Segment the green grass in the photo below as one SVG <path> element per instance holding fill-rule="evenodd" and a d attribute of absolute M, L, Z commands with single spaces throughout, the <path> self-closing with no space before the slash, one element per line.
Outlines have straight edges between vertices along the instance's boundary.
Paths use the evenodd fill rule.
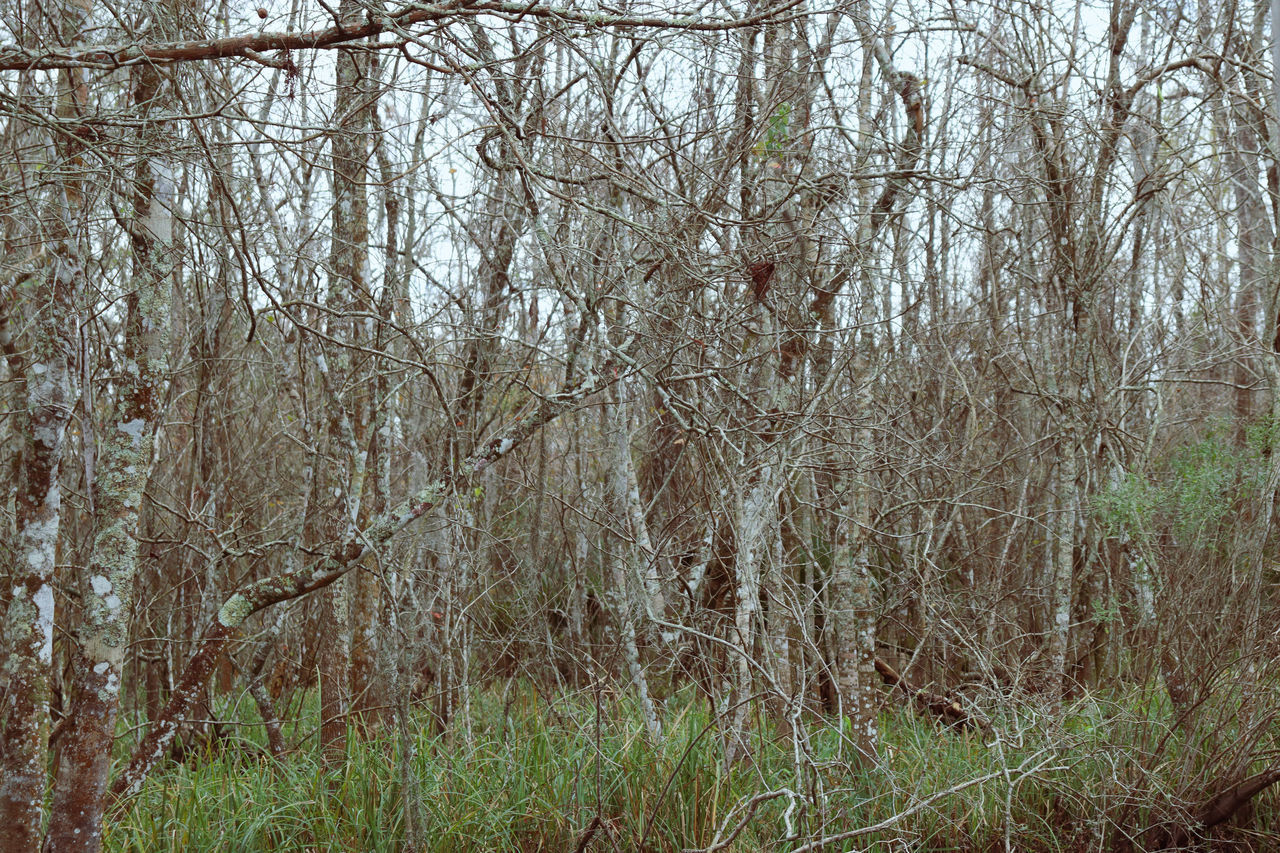
<path fill-rule="evenodd" d="M 575 850 L 585 828 L 601 815 L 589 849 L 672 851 L 709 845 L 722 825 L 737 825 L 746 799 L 763 792 L 792 790 L 760 803 L 729 850 L 790 850 L 807 840 L 876 824 L 915 809 L 882 832 L 827 849 L 995 850 L 1009 840 L 1018 851 L 1112 849 L 1117 826 L 1142 826 L 1161 816 L 1178 795 L 1180 764 L 1153 758 L 1143 769 L 1137 734 L 1153 722 L 1133 712 L 1139 703 L 1084 701 L 1058 726 L 1028 711 L 997 720 L 998 743 L 939 729 L 909 712 L 893 710 L 882 716 L 881 760 L 870 767 L 851 760 L 851 746 L 838 727 L 815 717 L 798 747 L 776 721 L 755 717 L 750 755 L 725 771 L 720 733 L 703 704 L 681 694 L 667 703 L 661 743 L 648 742 L 638 713 L 629 702 L 610 699 L 599 710 L 590 694 L 550 699 L 523 685 L 505 697 L 484 694 L 473 703 L 472 736 L 433 737 L 424 718 L 416 728 L 413 765 L 425 849 L 433 851 Z M 243 751 L 233 739 L 226 748 L 157 770 L 141 794 L 109 823 L 105 845 L 111 851 L 214 850 L 401 850 L 405 834 L 399 751 L 394 736 L 351 738 L 346 761 L 327 767 L 314 747 L 304 746 L 281 762 L 258 757 L 259 733 L 246 726 Z M 314 706 L 307 707 L 294 737 L 314 723 Z M 960 789 L 922 807 L 922 801 L 951 788 Z M 1275 811 L 1269 797 L 1258 806 Z"/>

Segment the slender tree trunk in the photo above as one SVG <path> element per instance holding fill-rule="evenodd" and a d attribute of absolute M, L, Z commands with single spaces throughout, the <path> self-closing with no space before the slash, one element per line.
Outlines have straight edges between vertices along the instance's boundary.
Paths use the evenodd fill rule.
<path fill-rule="evenodd" d="M 368 313 L 372 307 L 367 276 L 369 235 L 367 210 L 368 132 L 376 88 L 370 78 L 368 53 L 355 49 L 339 49 L 336 64 L 335 126 L 330 135 L 334 203 L 332 214 L 328 304 L 336 313 L 329 332 L 343 344 L 364 341 L 365 320 L 346 315 L 350 312 Z M 319 674 L 321 698 L 321 744 L 327 756 L 338 757 L 343 754 L 353 694 L 362 695 L 375 665 L 372 638 L 367 632 L 372 592 L 357 572 L 324 593 Z M 327 398 L 330 409 L 327 440 L 330 459 L 321 464 L 331 470 L 332 492 L 322 488 L 319 494 L 339 496 L 323 520 L 323 541 L 335 541 L 358 524 L 367 463 L 365 444 L 372 392 L 347 349 L 341 346 L 333 354 Z M 364 6 L 355 0 L 342 0 L 338 15 L 345 21 L 359 21 Z M 348 383 L 359 383 L 355 398 L 348 391 Z"/>
<path fill-rule="evenodd" d="M 837 687 L 845 715 L 850 719 L 853 743 L 862 761 L 875 761 L 878 745 L 878 726 L 875 702 L 875 624 L 869 564 L 870 463 L 873 451 L 869 427 L 861 426 L 855 430 L 854 446 L 856 453 L 853 475 L 856 479 L 848 488 L 850 497 L 838 517 L 830 581 L 830 608 L 826 616 L 834 636 L 834 652 Z M 866 407 L 870 395 L 865 390 L 859 394 L 859 401 Z"/>
<path fill-rule="evenodd" d="M 1048 679 L 1045 692 L 1055 703 L 1061 701 L 1067 686 L 1067 654 L 1070 647 L 1072 598 L 1074 586 L 1074 568 L 1073 563 L 1078 506 L 1077 483 L 1077 453 L 1074 440 L 1074 432 L 1068 432 L 1059 453 L 1059 462 L 1054 474 L 1055 513 L 1053 517 L 1051 545 L 1048 550 L 1050 561 L 1047 570 L 1046 585 L 1049 591 L 1048 612 L 1049 634 L 1047 651 L 1048 659 Z"/>
<path fill-rule="evenodd" d="M 649 620 L 663 618 L 660 599 L 656 601 L 649 587 L 650 572 L 640 566 L 653 565 L 653 555 L 639 498 L 631 456 L 628 408 L 620 390 L 614 387 L 609 404 L 602 409 L 603 426 L 613 436 L 613 501 L 619 525 L 625 530 L 630 525 L 630 535 L 614 536 L 613 545 L 609 549 L 610 574 L 619 622 L 623 651 L 648 734 L 655 742 L 661 735 L 661 724 L 653 701 L 638 642 L 637 614 L 645 614 Z"/>
<path fill-rule="evenodd" d="M 67 426 L 76 402 L 75 372 L 79 322 L 77 315 L 85 283 L 80 243 L 84 198 L 79 178 L 67 178 L 56 188 L 61 196 L 52 201 L 53 223 L 46 244 L 47 265 L 42 274 L 22 275 L 8 290 L 34 315 L 45 314 L 33 327 L 24 353 L 9 340 L 5 349 L 11 375 L 21 380 L 23 407 L 17 417 L 21 446 L 16 479 L 14 529 L 0 531 L 14 556 L 13 573 L 1 601 L 6 603 L 0 633 L 0 809 L 0 849 L 20 853 L 39 849 L 44 814 L 55 613 L 53 582 L 58 556 L 62 495 L 60 469 Z M 59 75 L 58 112 L 61 119 L 72 119 L 87 107 L 87 93 L 82 70 L 68 69 Z M 67 43 L 78 37 L 86 9 L 75 3 L 60 7 Z M 57 139 L 54 148 L 72 171 L 80 167 L 78 142 Z"/>
<path fill-rule="evenodd" d="M 49 318 L 37 325 L 21 374 L 26 393 L 16 505 L 15 573 L 3 625 L 3 686 L 0 701 L 0 850 L 33 851 L 39 847 L 44 810 L 54 618 L 53 578 L 57 559 L 62 497 L 59 476 L 65 434 L 75 398 L 74 363 L 78 322 L 75 311 L 83 281 L 83 269 L 69 236 L 52 249 L 48 271 L 30 289 L 27 304 L 44 306 Z"/>
<path fill-rule="evenodd" d="M 118 381 L 116 413 L 104 433 L 93 486 L 96 530 L 87 578 L 80 578 L 84 613 L 74 665 L 72 708 L 60 746 L 47 846 L 48 851 L 98 851 L 101 847 L 102 819 L 125 655 L 130 636 L 129 617 L 138 566 L 139 514 L 150 473 L 166 370 L 162 329 L 167 327 L 171 294 L 173 185 L 167 161 L 156 155 L 139 165 L 133 222 L 134 288 L 128 296 L 124 349 L 126 369 Z M 140 67 L 134 99 L 141 110 L 149 110 L 160 94 L 160 78 L 154 67 Z M 150 147 L 163 142 L 154 138 L 146 140 Z"/>
<path fill-rule="evenodd" d="M 733 750 L 746 749 L 746 719 L 750 709 L 747 701 L 754 692 L 753 666 L 757 658 L 755 629 L 759 617 L 762 568 L 770 540 L 767 534 L 772 515 L 777 505 L 777 490 L 774 467 L 766 462 L 754 468 L 754 482 L 737 489 L 734 531 L 736 546 L 734 569 L 735 594 L 734 607 L 733 661 L 735 710 L 731 730 L 735 739 Z"/>
<path fill-rule="evenodd" d="M 614 434 L 616 445 L 614 452 L 615 497 L 622 512 L 620 520 L 628 529 L 635 548 L 635 576 L 643 593 L 643 610 L 650 621 L 664 619 L 666 608 L 659 557 L 652 542 L 642 504 L 631 447 L 631 426 L 630 407 L 625 400 L 619 399 L 614 404 Z"/>
<path fill-rule="evenodd" d="M 609 557 L 611 565 L 611 580 L 615 589 L 624 655 L 641 710 L 647 732 L 651 740 L 657 742 L 662 733 L 660 720 L 649 688 L 648 681 L 638 647 L 634 600 L 630 592 L 625 568 L 627 545 L 619 542 Z"/>

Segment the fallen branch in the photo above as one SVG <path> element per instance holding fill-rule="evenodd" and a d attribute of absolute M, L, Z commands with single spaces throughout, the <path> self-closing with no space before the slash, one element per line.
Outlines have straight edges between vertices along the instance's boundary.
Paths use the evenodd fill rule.
<path fill-rule="evenodd" d="M 960 729 L 974 729 L 990 735 L 992 728 L 990 722 L 978 715 L 967 711 L 956 701 L 944 695 L 914 688 L 891 666 L 878 655 L 875 659 L 875 667 L 885 684 L 900 691 L 910 699 L 920 713 L 936 717 L 949 727 Z"/>
<path fill-rule="evenodd" d="M 1173 827 L 1153 827 L 1155 834 L 1146 846 L 1152 850 L 1181 849 L 1190 845 L 1195 835 L 1226 822 L 1260 793 L 1280 780 L 1280 767 L 1271 767 L 1233 784 L 1211 797 L 1197 811 L 1194 825 Z"/>

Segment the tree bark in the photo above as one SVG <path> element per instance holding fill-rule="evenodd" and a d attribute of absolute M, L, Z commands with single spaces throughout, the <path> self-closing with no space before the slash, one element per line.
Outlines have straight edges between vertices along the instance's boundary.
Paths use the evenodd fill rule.
<path fill-rule="evenodd" d="M 83 269 L 69 236 L 52 248 L 49 269 L 30 290 L 28 305 L 44 305 L 49 319 L 38 324 L 22 374 L 26 394 L 16 506 L 15 574 L 3 625 L 4 681 L 0 701 L 0 850 L 33 851 L 39 848 L 44 810 L 54 619 L 53 577 L 57 560 L 62 496 L 59 474 L 64 440 L 75 397 L 74 363 L 78 322 L 75 309 L 83 283 Z"/>
<path fill-rule="evenodd" d="M 124 356 L 127 367 L 120 379 L 114 416 L 106 429 L 93 483 L 96 531 L 87 577 L 80 577 L 84 613 L 74 665 L 72 706 L 60 746 L 50 824 L 44 848 L 51 851 L 100 851 L 104 800 L 118 710 L 134 585 L 138 572 L 138 527 L 143 495 L 150 474 L 166 369 L 163 334 L 168 322 L 171 288 L 173 187 L 167 162 L 158 154 L 140 163 L 131 231 L 134 261 L 133 289 L 127 298 Z M 144 67 L 138 70 L 134 101 L 141 111 L 149 111 L 160 94 L 161 82 L 157 70 Z M 152 131 L 143 142 L 149 147 L 163 145 L 163 139 Z"/>
<path fill-rule="evenodd" d="M 325 469 L 320 494 L 325 496 L 327 508 L 320 521 L 319 539 L 325 543 L 336 541 L 358 522 L 368 459 L 365 443 L 375 382 L 366 374 L 367 356 L 354 360 L 344 344 L 364 344 L 365 322 L 355 314 L 369 314 L 374 307 L 366 278 L 368 262 L 368 219 L 367 184 L 370 113 L 376 102 L 376 85 L 369 76 L 369 54 L 356 48 L 340 48 L 337 57 L 334 114 L 335 128 L 331 131 L 333 204 L 330 247 L 328 307 L 335 313 L 329 329 L 339 345 L 330 363 L 328 435 L 329 458 L 320 462 Z M 322 748 L 332 759 L 343 756 L 353 696 L 364 696 L 374 664 L 372 624 L 370 579 L 358 571 L 324 593 L 319 668 Z M 364 6 L 356 0 L 343 0 L 338 9 L 339 18 L 348 26 L 358 24 Z M 328 504 L 329 494 L 342 495 L 336 502 Z"/>
<path fill-rule="evenodd" d="M 0 850 L 37 851 L 41 838 L 46 786 L 55 608 L 53 582 L 58 559 L 62 495 L 60 472 L 66 430 L 75 405 L 77 386 L 75 375 L 79 320 L 77 316 L 85 283 L 80 245 L 84 200 L 80 177 L 67 177 L 54 190 L 60 197 L 52 200 L 53 220 L 46 244 L 47 265 L 42 274 L 21 273 L 5 290 L 33 316 L 43 315 L 33 326 L 25 354 L 10 340 L 5 348 L 11 375 L 21 380 L 23 409 L 17 415 L 22 447 L 18 461 L 13 530 L 3 530 L 5 549 L 16 556 L 7 589 L 0 599 L 5 605 L 0 637 Z M 72 118 L 84 109 L 88 96 L 81 73 L 69 70 L 59 75 L 58 118 Z M 81 148 L 76 140 L 55 139 L 53 147 L 72 176 L 79 170 Z M 58 8 L 64 17 L 57 22 L 70 41 L 78 37 L 85 10 L 74 4 Z"/>
<path fill-rule="evenodd" d="M 870 430 L 860 426 L 856 431 L 853 482 L 846 486 L 849 496 L 840 512 L 831 567 L 830 602 L 827 618 L 833 633 L 836 682 L 845 716 L 850 720 L 853 743 L 862 762 L 873 762 L 877 754 L 879 734 L 873 682 L 875 669 L 875 623 L 869 565 L 870 462 L 872 453 Z M 863 393 L 858 396 L 864 404 L 870 395 Z"/>

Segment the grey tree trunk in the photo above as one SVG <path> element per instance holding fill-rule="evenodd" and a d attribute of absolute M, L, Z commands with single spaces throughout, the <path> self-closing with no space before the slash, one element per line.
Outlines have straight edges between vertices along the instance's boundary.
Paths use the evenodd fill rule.
<path fill-rule="evenodd" d="M 78 141 L 58 139 L 51 145 L 69 175 L 55 187 L 49 231 L 39 235 L 43 269 L 34 268 L 35 256 L 0 288 L 6 321 L 12 308 L 38 319 L 26 341 L 3 341 L 10 376 L 20 382 L 18 425 L 21 450 L 17 462 L 13 529 L 0 530 L 6 551 L 14 555 L 0 630 L 0 817 L 0 849 L 21 853 L 38 850 L 43 829 L 55 612 L 53 582 L 58 560 L 62 497 L 60 471 L 67 426 L 76 403 L 76 358 L 80 307 L 85 283 L 81 245 L 85 202 Z M 57 111 L 61 118 L 78 114 L 88 102 L 83 71 L 69 68 L 58 76 Z M 63 18 L 57 21 L 69 43 L 78 37 L 85 12 L 77 6 L 56 8 Z"/>
<path fill-rule="evenodd" d="M 76 308 L 84 282 L 82 267 L 70 233 L 51 246 L 47 271 L 38 275 L 17 304 L 44 306 L 48 319 L 37 325 L 26 358 L 10 356 L 10 368 L 25 384 L 21 453 L 15 507 L 15 530 L 4 532 L 15 554 L 12 588 L 3 622 L 3 698 L 0 707 L 0 850 L 33 851 L 39 848 L 44 812 L 54 620 L 53 578 L 57 559 L 62 495 L 59 475 L 65 435 L 75 400 L 74 358 L 77 333 Z M 65 208 L 62 215 L 69 218 L 76 212 Z"/>
<path fill-rule="evenodd" d="M 133 290 L 128 296 L 124 348 L 125 370 L 119 381 L 114 415 L 104 432 L 94 483 L 95 535 L 87 576 L 80 577 L 83 617 L 74 664 L 71 709 L 60 748 L 46 849 L 52 851 L 98 851 L 101 847 L 102 821 L 126 649 L 130 639 L 129 618 L 138 566 L 139 519 L 143 496 L 151 471 L 166 377 L 165 338 L 172 289 L 174 188 L 167 159 L 158 154 L 139 164 L 131 234 L 134 262 Z M 154 68 L 140 68 L 133 97 L 140 111 L 150 111 L 162 94 L 161 78 Z M 152 150 L 164 149 L 164 138 L 152 130 L 142 144 Z"/>

